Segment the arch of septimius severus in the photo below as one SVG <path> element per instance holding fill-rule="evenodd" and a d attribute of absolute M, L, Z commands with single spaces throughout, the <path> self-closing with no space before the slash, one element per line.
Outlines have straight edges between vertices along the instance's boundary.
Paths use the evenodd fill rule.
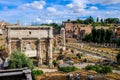
<path fill-rule="evenodd" d="M 7 44 L 9 55 L 14 51 L 19 50 L 25 52 L 25 54 L 29 57 L 35 57 L 38 61 L 38 65 L 43 65 L 41 64 L 45 63 L 49 65 L 52 65 L 52 44 L 53 34 L 52 27 L 48 27 L 44 26 L 45 27 L 40 26 L 36 27 L 37 26 L 31 27 L 33 26 L 23 27 L 12 27 L 8 26 L 6 30 L 7 30 L 6 33 L 7 31 L 7 36 L 6 41 L 7 39 Z"/>

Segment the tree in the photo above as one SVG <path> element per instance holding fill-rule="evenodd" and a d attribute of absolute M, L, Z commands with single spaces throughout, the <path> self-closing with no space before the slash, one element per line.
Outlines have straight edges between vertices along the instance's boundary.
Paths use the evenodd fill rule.
<path fill-rule="evenodd" d="M 76 23 L 79 23 L 84 24 L 84 21 L 79 19 L 78 20 L 77 18 Z"/>
<path fill-rule="evenodd" d="M 92 38 L 92 35 L 90 34 L 86 34 L 84 38 L 81 40 L 85 41 L 90 42 Z"/>
<path fill-rule="evenodd" d="M 92 29 L 92 41 L 95 42 L 96 42 L 96 36 L 97 32 L 94 26 Z"/>
<path fill-rule="evenodd" d="M 106 30 L 106 35 L 105 39 L 107 43 L 111 43 L 113 35 L 113 31 L 111 30 Z"/>
<path fill-rule="evenodd" d="M 96 22 L 99 22 L 99 18 L 98 16 Z"/>
<path fill-rule="evenodd" d="M 109 18 L 105 19 L 105 22 L 110 24 L 115 23 L 116 24 L 120 22 L 119 18 Z"/>
<path fill-rule="evenodd" d="M 101 41 L 101 30 L 99 29 L 97 29 L 96 39 L 97 43 L 100 43 Z"/>
<path fill-rule="evenodd" d="M 117 44 L 117 46 L 120 46 L 120 39 L 118 39 L 115 41 Z"/>
<path fill-rule="evenodd" d="M 103 19 L 99 20 L 102 22 L 100 23 L 104 23 Z"/>
<path fill-rule="evenodd" d="M 100 33 L 101 31 L 100 42 L 103 43 L 105 42 L 105 30 L 103 29 L 99 29 L 101 30 Z"/>
<path fill-rule="evenodd" d="M 93 17 L 90 16 L 90 17 L 85 20 L 84 23 L 87 24 L 92 24 L 94 21 Z"/>
<path fill-rule="evenodd" d="M 72 20 L 69 19 L 66 21 L 70 22 Z"/>
<path fill-rule="evenodd" d="M 25 55 L 25 53 L 18 51 L 16 51 L 12 53 L 9 60 L 9 68 L 15 69 L 16 68 L 21 68 L 28 67 L 29 69 L 33 69 L 33 64 L 31 60 Z"/>
<path fill-rule="evenodd" d="M 117 62 L 120 66 L 120 50 L 119 53 L 116 57 Z"/>
<path fill-rule="evenodd" d="M 58 23 L 51 23 L 49 24 L 41 24 L 41 26 L 52 26 L 54 29 L 59 30 L 60 30 L 61 26 L 61 25 L 56 24 Z"/>

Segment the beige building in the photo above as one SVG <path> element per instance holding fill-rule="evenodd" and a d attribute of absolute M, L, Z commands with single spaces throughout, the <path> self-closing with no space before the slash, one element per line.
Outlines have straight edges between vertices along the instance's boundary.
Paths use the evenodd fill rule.
<path fill-rule="evenodd" d="M 17 27 L 13 27 L 9 26 L 6 28 L 7 32 L 7 44 L 9 55 L 13 52 L 17 50 L 19 50 L 25 52 L 25 54 L 29 57 L 33 57 L 37 59 L 38 61 L 38 65 L 46 64 L 48 65 L 52 65 L 52 48 L 53 32 L 52 27 L 41 26 L 37 26 L 36 28 L 36 26 L 20 27 L 21 26 Z"/>
<path fill-rule="evenodd" d="M 63 22 L 62 23 L 62 27 L 65 28 L 66 34 L 66 38 L 70 38 L 81 39 L 87 34 L 90 34 L 92 30 L 93 27 L 91 25 L 87 25 L 78 23 L 74 23 L 70 21 L 65 21 Z M 111 27 L 100 26 L 97 26 L 96 29 L 101 29 L 99 28 L 108 29 Z"/>
<path fill-rule="evenodd" d="M 87 34 L 91 33 L 92 27 L 92 26 L 78 23 L 74 23 L 67 21 L 66 21 L 62 23 L 62 27 L 65 28 L 66 34 L 66 38 L 72 38 L 81 39 Z"/>

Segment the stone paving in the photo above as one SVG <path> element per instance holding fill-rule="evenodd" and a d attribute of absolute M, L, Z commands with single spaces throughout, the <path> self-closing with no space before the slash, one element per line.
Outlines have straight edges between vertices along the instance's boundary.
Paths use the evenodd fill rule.
<path fill-rule="evenodd" d="M 92 54 L 93 55 L 101 56 L 102 57 L 112 59 L 114 60 L 116 55 L 117 54 L 111 54 L 106 51 L 99 50 L 95 48 L 89 46 L 85 46 L 85 44 L 80 43 L 82 44 L 78 43 L 69 43 L 65 45 L 68 46 L 66 47 L 73 48 L 79 50 L 86 51 Z M 101 54 L 102 53 L 104 54 Z"/>

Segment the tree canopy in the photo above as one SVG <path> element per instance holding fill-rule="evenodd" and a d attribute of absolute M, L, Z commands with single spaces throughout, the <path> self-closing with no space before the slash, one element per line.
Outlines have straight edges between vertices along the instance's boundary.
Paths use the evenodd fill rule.
<path fill-rule="evenodd" d="M 60 29 L 61 25 L 59 25 L 56 23 L 51 23 L 49 24 L 41 24 L 41 26 L 51 26 L 55 29 Z"/>
<path fill-rule="evenodd" d="M 111 23 L 115 23 L 116 24 L 120 22 L 119 18 L 108 18 L 104 20 L 106 21 L 105 22 L 110 24 Z"/>
<path fill-rule="evenodd" d="M 89 17 L 85 20 L 85 24 L 92 24 L 94 21 L 93 17 L 89 16 L 91 17 Z"/>
<path fill-rule="evenodd" d="M 86 35 L 83 39 L 83 41 L 91 42 L 89 41 L 96 43 L 111 43 L 112 41 L 113 35 L 113 31 L 111 30 L 105 30 L 101 28 L 102 29 L 96 29 L 94 26 L 90 34 Z"/>

